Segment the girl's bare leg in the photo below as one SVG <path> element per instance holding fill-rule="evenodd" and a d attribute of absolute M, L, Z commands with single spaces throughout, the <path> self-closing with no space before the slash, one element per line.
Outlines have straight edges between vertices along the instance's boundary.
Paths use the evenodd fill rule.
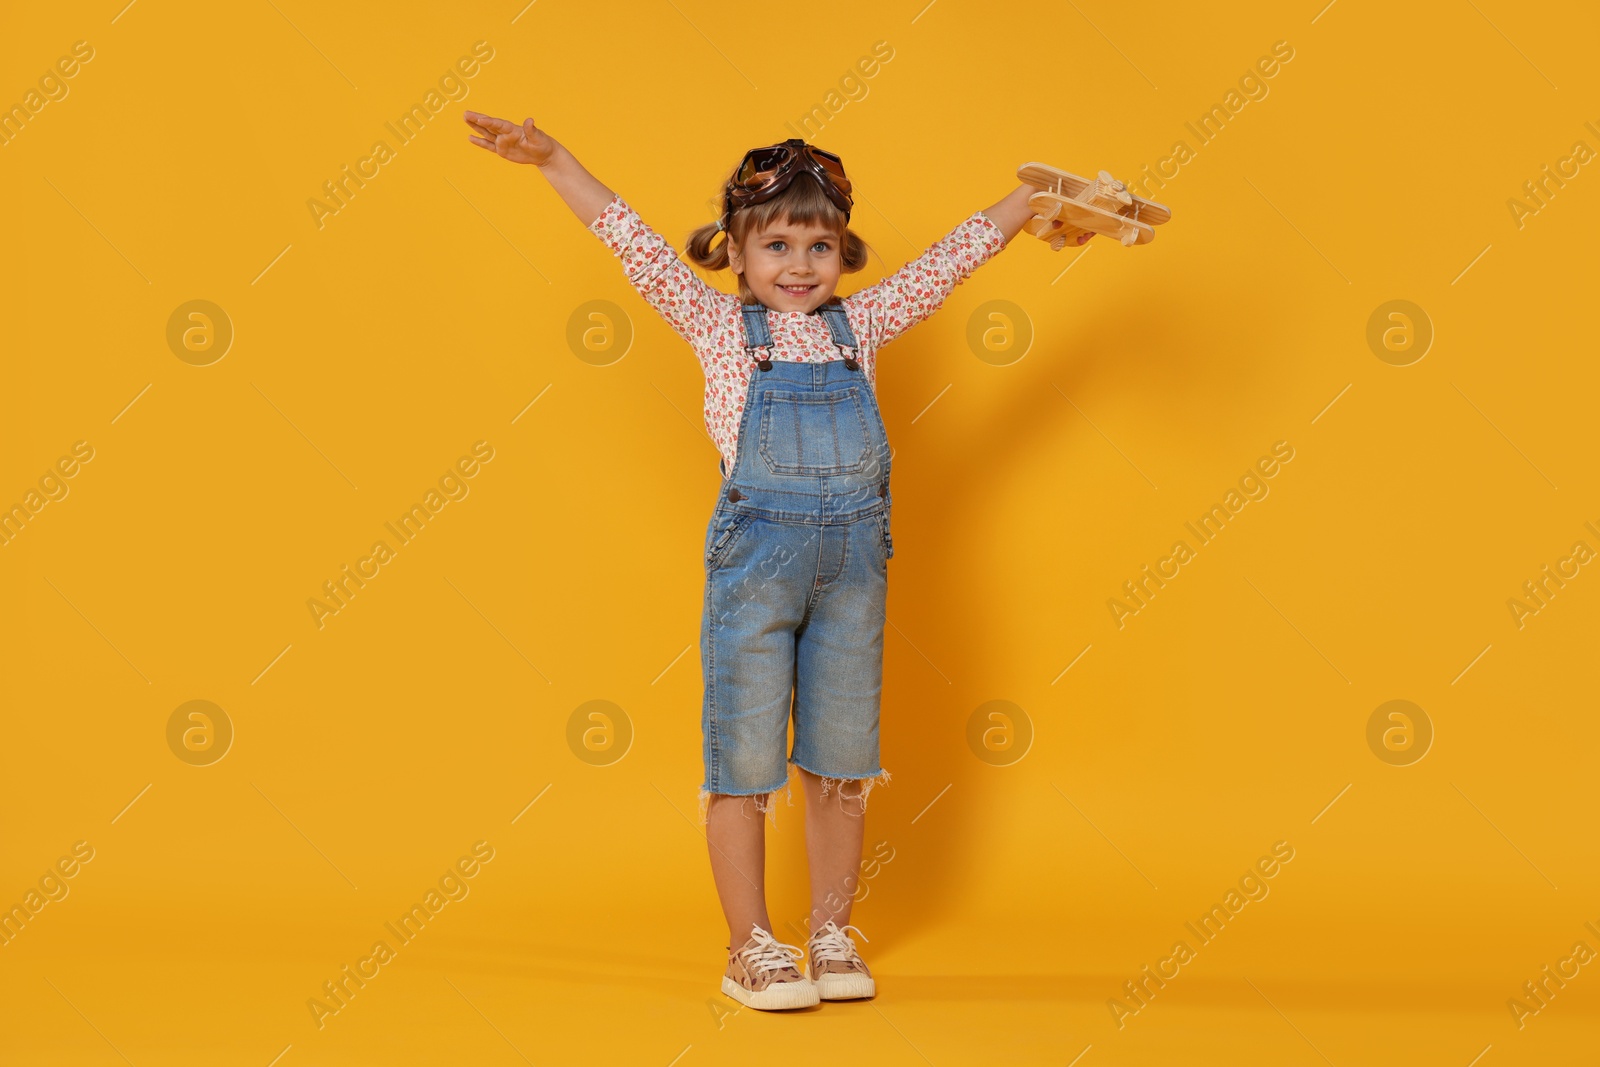
<path fill-rule="evenodd" d="M 806 838 L 810 875 L 812 906 L 807 933 L 813 933 L 831 919 L 840 927 L 849 922 L 854 893 L 859 883 L 859 868 L 864 840 L 865 806 L 860 799 L 860 790 L 870 782 L 827 779 L 827 795 L 823 796 L 823 779 L 797 766 L 806 800 Z"/>
<path fill-rule="evenodd" d="M 713 794 L 708 800 L 706 833 L 715 884 L 729 927 L 729 948 L 738 949 L 750 938 L 752 925 L 758 925 L 772 933 L 764 892 L 764 871 L 765 817 L 756 807 L 762 797 Z"/>

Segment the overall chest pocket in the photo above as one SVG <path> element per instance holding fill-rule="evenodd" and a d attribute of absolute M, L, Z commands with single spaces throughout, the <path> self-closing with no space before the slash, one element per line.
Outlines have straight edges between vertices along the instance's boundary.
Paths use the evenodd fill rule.
<path fill-rule="evenodd" d="M 825 393 L 767 391 L 762 398 L 759 452 L 772 474 L 833 475 L 857 473 L 867 468 L 871 454 L 868 419 L 857 387 Z"/>

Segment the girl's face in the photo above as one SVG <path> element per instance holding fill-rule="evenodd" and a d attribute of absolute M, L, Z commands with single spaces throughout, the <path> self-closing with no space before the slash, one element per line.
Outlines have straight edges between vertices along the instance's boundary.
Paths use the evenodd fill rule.
<path fill-rule="evenodd" d="M 729 244 L 730 269 L 744 275 L 746 283 L 759 301 L 772 310 L 809 313 L 831 299 L 841 274 L 842 257 L 839 237 L 835 231 L 815 225 L 798 226 L 783 218 L 766 231 L 747 235 L 747 248 Z"/>

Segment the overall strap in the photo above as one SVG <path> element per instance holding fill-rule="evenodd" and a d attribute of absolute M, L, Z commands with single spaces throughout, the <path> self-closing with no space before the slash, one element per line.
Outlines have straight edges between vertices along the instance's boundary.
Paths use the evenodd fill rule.
<path fill-rule="evenodd" d="M 835 301 L 821 306 L 818 311 L 824 318 L 829 328 L 834 343 L 843 347 L 856 348 L 856 341 L 842 302 Z"/>
<path fill-rule="evenodd" d="M 754 356 L 757 350 L 763 348 L 770 349 L 774 343 L 769 329 L 766 306 L 759 303 L 741 305 L 745 341 L 745 347 L 748 354 Z M 766 371 L 771 369 L 770 358 L 762 357 L 757 360 L 761 370 Z"/>
<path fill-rule="evenodd" d="M 766 306 L 759 303 L 742 305 L 742 310 L 746 339 L 746 347 L 769 347 L 774 343 L 768 326 Z"/>
<path fill-rule="evenodd" d="M 819 312 L 824 318 L 834 343 L 844 352 L 845 362 L 850 371 L 859 369 L 857 342 L 850 326 L 843 303 L 835 300 L 820 307 Z"/>

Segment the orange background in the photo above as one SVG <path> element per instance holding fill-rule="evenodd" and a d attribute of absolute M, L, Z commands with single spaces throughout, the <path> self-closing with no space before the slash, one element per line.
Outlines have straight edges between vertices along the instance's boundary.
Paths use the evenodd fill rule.
<path fill-rule="evenodd" d="M 1582 143 L 1600 149 L 1591 9 L 1507 4 L 1132 6 L 815 3 L 782 11 L 707 0 L 638 5 L 180 6 L 116 1 L 18 12 L 0 41 L 0 103 L 20 102 L 79 40 L 94 53 L 0 150 L 7 228 L 0 504 L 20 503 L 81 440 L 93 453 L 0 551 L 6 622 L 3 903 L 60 887 L 0 950 L 5 1059 L 23 1064 L 736 1063 L 849 1055 L 890 1063 L 1580 1064 L 1593 1061 L 1600 976 L 1586 965 L 1519 1028 L 1506 1003 L 1583 943 L 1600 950 L 1593 718 L 1600 579 L 1587 564 L 1521 626 L 1507 603 L 1581 541 L 1600 550 L 1592 305 L 1600 179 L 1584 164 L 1519 223 L 1509 203 Z M 880 995 L 791 1017 L 740 1011 L 717 991 L 725 933 L 694 812 L 700 774 L 699 551 L 718 480 L 695 360 L 533 168 L 510 166 L 468 143 L 463 109 L 537 120 L 678 247 L 744 148 L 781 139 L 815 105 L 829 109 L 805 135 L 847 160 L 876 262 L 841 292 L 874 282 L 1012 188 L 1025 161 L 1136 181 L 1187 142 L 1155 198 L 1175 212 L 1150 246 L 1051 250 L 1025 233 L 884 354 L 878 391 L 896 453 L 895 545 L 886 651 L 884 762 L 895 780 L 872 797 L 860 925 Z M 1294 450 L 1253 500 L 1119 628 L 1108 605 L 1281 440 Z M 493 457 L 320 629 L 306 605 L 482 441 Z M 307 1006 L 480 841 L 493 857 L 320 1029 Z M 787 941 L 807 910 L 800 806 L 779 809 L 768 847 L 772 916 Z M 1294 852 L 1210 945 L 1186 931 L 1280 841 Z M 386 130 L 482 40 L 492 52 L 408 144 Z M 1183 938 L 1195 956 L 1119 1028 L 1107 1003 Z M 307 203 L 382 138 L 394 154 L 320 227 Z M 593 699 L 612 703 L 613 749 L 568 744 L 572 715 Z M 206 736 L 168 732 L 175 711 L 197 699 L 234 735 L 220 761 Z M 1401 733 L 1369 745 L 1369 719 L 1393 699 L 1421 710 L 1394 728 L 1433 732 L 1420 761 Z M 195 299 L 217 308 L 186 344 L 168 340 L 175 313 Z M 1226 127 L 1205 143 L 1186 125 L 1231 102 Z M 46 875 L 80 841 L 93 855 L 67 879 Z M 894 53 L 868 79 L 849 76 L 880 40 Z M 1267 78 L 1247 77 L 1280 40 L 1294 53 Z M 612 320 L 573 319 L 592 300 L 616 305 Z"/>

